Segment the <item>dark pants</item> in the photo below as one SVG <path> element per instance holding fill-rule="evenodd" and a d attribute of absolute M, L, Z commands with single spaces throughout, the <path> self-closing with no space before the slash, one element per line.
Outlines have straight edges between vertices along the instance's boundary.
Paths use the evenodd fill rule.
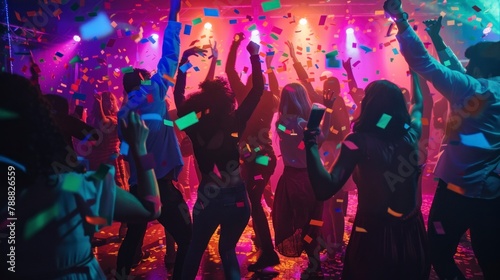
<path fill-rule="evenodd" d="M 253 226 L 257 241 L 264 255 L 265 254 L 274 250 L 274 246 L 271 237 L 268 221 L 261 202 L 262 197 L 267 184 L 274 171 L 276 164 L 276 157 L 274 155 L 268 155 L 270 159 L 267 166 L 255 163 L 254 161 L 250 162 L 244 162 L 241 166 L 241 173 L 244 181 L 247 185 L 247 190 L 251 205 L 251 214 Z M 260 174 L 263 179 L 256 179 Z"/>
<path fill-rule="evenodd" d="M 460 239 L 465 232 L 470 228 L 471 241 L 473 250 L 484 275 L 484 279 L 500 279 L 500 197 L 495 199 L 483 199 L 469 198 L 448 190 L 445 182 L 440 181 L 434 197 L 429 217 L 428 232 L 431 249 L 431 260 L 434 268 L 440 279 L 466 279 L 455 263 L 454 258 Z M 436 232 L 436 225 L 442 227 L 443 233 L 438 229 Z"/>
<path fill-rule="evenodd" d="M 158 184 L 162 206 L 161 210 L 161 214 L 158 220 L 163 226 L 165 231 L 170 233 L 173 237 L 178 246 L 177 254 L 173 274 L 173 279 L 180 279 L 185 258 L 191 240 L 192 232 L 192 225 L 187 204 L 184 200 L 182 195 L 179 190 L 175 188 L 171 181 L 171 177 L 168 174 L 165 178 L 158 179 Z M 148 222 L 142 223 L 128 223 L 128 230 L 119 250 L 117 260 L 117 273 L 124 274 L 129 275 L 136 253 L 141 251 L 143 241 L 147 228 Z M 130 186 L 130 192 L 137 197 L 137 185 Z"/>
<path fill-rule="evenodd" d="M 202 257 L 213 234 L 220 224 L 219 252 L 222 262 L 226 279 L 231 280 L 240 280 L 241 276 L 235 248 L 248 222 L 250 214 L 250 206 L 247 194 L 244 186 L 242 183 L 239 187 L 221 188 L 215 191 L 207 191 L 205 187 L 200 186 L 198 192 L 198 197 L 195 205 L 193 209 L 193 237 L 186 258 L 186 262 L 183 269 L 182 279 L 194 280 L 198 271 Z"/>

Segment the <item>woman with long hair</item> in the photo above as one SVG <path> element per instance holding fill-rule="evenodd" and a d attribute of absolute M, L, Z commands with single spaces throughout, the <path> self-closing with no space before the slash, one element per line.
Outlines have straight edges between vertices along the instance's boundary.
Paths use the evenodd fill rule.
<path fill-rule="evenodd" d="M 253 75 L 253 87 L 240 105 L 235 110 L 236 104 L 235 97 L 225 80 L 218 77 L 214 80 L 206 80 L 200 84 L 200 91 L 192 94 L 185 100 L 186 73 L 182 70 L 182 66 L 188 62 L 188 58 L 203 51 L 195 47 L 185 51 L 181 60 L 174 91 L 174 95 L 179 118 L 188 122 L 184 130 L 191 139 L 195 155 L 202 175 L 198 190 L 197 200 L 193 209 L 193 234 L 186 258 L 186 262 L 183 268 L 182 279 L 192 280 L 196 277 L 201 259 L 211 237 L 220 225 L 219 252 L 222 262 L 226 279 L 231 280 L 241 279 L 240 271 L 235 249 L 237 243 L 250 218 L 250 205 L 244 182 L 239 173 L 239 160 L 238 143 L 248 120 L 259 102 L 264 90 L 264 84 L 262 75 Z M 261 68 L 259 57 L 259 45 L 251 41 L 247 47 L 250 57 L 253 73 L 261 73 Z M 182 120 L 178 119 L 177 124 Z"/>
<path fill-rule="evenodd" d="M 114 166 L 102 165 L 98 170 L 80 173 L 73 171 L 69 167 L 71 155 L 65 149 L 66 143 L 52 119 L 48 103 L 38 90 L 26 79 L 20 76 L 6 73 L 0 73 L 0 83 L 5 90 L 0 103 L 0 126 L 10 134 L 2 141 L 0 147 L 0 164 L 4 170 L 9 170 L 9 176 L 14 177 L 13 184 L 9 184 L 10 194 L 15 197 L 16 239 L 15 273 L 6 277 L 13 279 L 106 279 L 91 249 L 91 236 L 100 228 L 111 224 L 113 220 L 125 222 L 135 222 L 155 219 L 160 213 L 159 192 L 154 171 L 149 167 L 147 151 L 144 143 L 149 132 L 139 115 L 133 112 L 129 114 L 129 124 L 121 123 L 125 138 L 130 146 L 129 153 L 140 162 L 137 166 L 141 194 L 138 198 L 117 187 L 114 181 Z M 6 204 L 1 210 L 1 233 L 7 233 L 8 209 Z M 7 242 L 2 242 L 1 247 L 6 246 Z"/>
<path fill-rule="evenodd" d="M 320 248 L 318 242 L 320 234 L 323 204 L 315 198 L 311 185 L 308 179 L 303 139 L 303 133 L 306 127 L 311 111 L 311 103 L 304 87 L 297 83 L 292 83 L 285 86 L 282 91 L 278 111 L 278 119 L 276 123 L 276 130 L 280 138 L 279 144 L 284 165 L 284 170 L 277 184 L 272 214 L 276 248 L 279 253 L 288 257 L 299 257 L 305 249 L 309 260 L 308 268 L 302 273 L 301 278 L 313 278 L 322 277 L 319 255 Z M 325 97 L 328 108 L 334 103 Z M 330 122 L 325 122 L 322 127 L 328 129 Z"/>
<path fill-rule="evenodd" d="M 365 90 L 365 96 L 362 101 L 360 116 L 355 121 L 352 134 L 349 134 L 343 142 L 340 153 L 330 173 L 326 171 L 320 160 L 316 138 L 318 131 L 310 130 L 305 133 L 305 137 L 309 177 L 317 199 L 326 200 L 339 191 L 352 173 L 357 184 L 358 192 L 358 206 L 351 236 L 346 251 L 345 261 L 342 279 L 428 279 L 430 268 L 427 239 L 424 224 L 417 197 L 417 186 L 420 173 L 418 165 L 418 143 L 421 133 L 421 119 L 423 104 L 421 92 L 416 90 L 413 97 L 414 103 L 409 115 L 403 94 L 400 88 L 392 82 L 380 80 L 370 83 Z"/>

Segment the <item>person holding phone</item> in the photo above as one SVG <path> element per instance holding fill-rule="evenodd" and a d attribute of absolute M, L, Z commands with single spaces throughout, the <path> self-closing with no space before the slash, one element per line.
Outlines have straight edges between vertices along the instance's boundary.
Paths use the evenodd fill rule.
<path fill-rule="evenodd" d="M 322 277 L 322 273 L 319 258 L 320 247 L 317 240 L 320 235 L 323 204 L 315 198 L 311 185 L 308 179 L 303 139 L 303 134 L 306 129 L 318 129 L 326 107 L 316 103 L 312 106 L 305 89 L 301 84 L 292 83 L 285 86 L 282 91 L 278 112 L 278 119 L 276 123 L 276 130 L 280 138 L 280 148 L 284 164 L 284 170 L 277 184 L 272 214 L 273 223 L 275 234 L 275 243 L 277 251 L 283 256 L 292 257 L 299 257 L 305 249 L 309 262 L 308 266 L 303 272 L 301 277 Z M 326 103 L 330 108 L 333 104 L 332 92 L 325 92 Z M 325 123 L 323 127 L 327 130 L 330 125 Z"/>

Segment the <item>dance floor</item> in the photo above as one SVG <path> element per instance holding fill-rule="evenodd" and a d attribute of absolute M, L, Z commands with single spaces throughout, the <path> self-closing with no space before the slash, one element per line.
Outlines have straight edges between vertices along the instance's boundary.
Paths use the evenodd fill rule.
<path fill-rule="evenodd" d="M 275 274 L 256 274 L 247 270 L 248 265 L 254 263 L 258 256 L 252 241 L 252 228 L 248 225 L 239 241 L 236 250 L 242 273 L 242 279 L 300 279 L 300 273 L 307 265 L 307 258 L 305 254 L 297 258 L 280 257 L 282 263 L 274 268 Z M 132 275 L 128 279 L 168 279 L 170 273 L 165 269 L 163 259 L 166 251 L 163 226 L 153 221 L 149 226 L 145 237 L 143 249 L 150 252 L 149 258 L 145 259 L 132 271 Z M 95 247 L 94 251 L 104 271 L 110 279 L 114 279 L 117 253 L 120 245 L 118 235 L 119 223 L 114 223 L 113 225 L 102 230 L 95 237 L 107 239 L 107 244 Z M 216 231 L 212 238 L 202 260 L 197 279 L 210 280 L 224 279 L 222 265 L 218 253 L 218 235 Z M 472 251 L 469 235 L 467 234 L 463 238 L 458 248 L 455 258 L 467 279 L 483 279 L 482 274 Z M 340 254 L 333 260 L 327 258 L 325 254 L 322 258 L 322 269 L 326 279 L 341 279 L 342 263 Z M 345 226 L 344 243 L 347 244 L 352 227 L 352 223 L 348 221 L 354 217 L 357 203 L 357 197 L 355 192 L 350 192 L 348 209 Z M 424 193 L 422 209 L 425 219 L 427 219 L 432 200 L 432 193 Z M 438 279 L 432 270 L 430 279 Z M 116 280 L 126 280 L 121 277 Z"/>

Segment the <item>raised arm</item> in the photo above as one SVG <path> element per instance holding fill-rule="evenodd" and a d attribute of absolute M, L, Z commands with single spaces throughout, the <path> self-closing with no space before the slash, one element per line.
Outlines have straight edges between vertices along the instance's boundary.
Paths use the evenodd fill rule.
<path fill-rule="evenodd" d="M 247 47 L 249 53 L 252 66 L 252 83 L 253 87 L 243 101 L 239 105 L 238 109 L 236 111 L 236 116 L 238 120 L 239 127 L 242 131 L 246 125 L 246 123 L 251 116 L 258 103 L 259 102 L 264 90 L 264 85 L 263 76 L 259 73 L 261 73 L 261 66 L 259 57 L 258 53 L 259 53 L 260 46 L 254 42 L 250 41 Z"/>
<path fill-rule="evenodd" d="M 426 26 L 426 30 L 429 35 L 438 55 L 440 62 L 452 70 L 458 71 L 462 73 L 466 73 L 466 70 L 453 52 L 444 42 L 440 35 L 440 31 L 442 27 L 442 23 L 441 22 L 443 17 L 441 16 L 436 20 L 432 19 L 430 20 L 426 20 L 423 22 Z"/>
<path fill-rule="evenodd" d="M 316 138 L 320 131 L 310 131 L 306 130 L 304 133 L 304 140 L 306 147 L 306 155 L 308 174 L 316 199 L 323 201 L 328 199 L 337 193 L 341 189 L 352 173 L 357 163 L 361 159 L 361 154 L 358 143 L 355 139 L 352 134 L 346 137 L 346 139 L 342 145 L 340 153 L 332 168 L 331 173 L 328 173 L 321 161 L 321 158 L 319 154 Z"/>
<path fill-rule="evenodd" d="M 189 63 L 189 57 L 193 56 L 197 56 L 202 55 L 200 56 L 204 57 L 206 52 L 207 51 L 195 46 L 185 51 L 184 52 L 181 59 L 179 68 L 177 74 L 176 82 L 174 88 L 174 99 L 177 110 L 178 117 L 181 117 L 187 113 L 182 111 L 182 106 L 185 100 L 186 74 L 187 69 L 184 69 L 183 65 Z"/>
<path fill-rule="evenodd" d="M 169 21 L 164 33 L 162 47 L 162 54 L 158 64 L 158 71 L 157 73 L 164 87 L 160 89 L 160 99 L 164 99 L 169 86 L 175 86 L 171 81 L 171 79 L 175 74 L 178 64 L 180 49 L 180 39 L 179 34 L 181 29 L 181 25 L 178 21 L 178 16 L 181 5 L 181 0 L 170 0 L 170 6 Z"/>
<path fill-rule="evenodd" d="M 268 75 L 269 87 L 270 90 L 273 95 L 273 111 L 276 112 L 278 108 L 281 93 L 280 95 L 279 84 L 276 75 L 273 69 L 272 68 L 271 64 L 274 57 L 274 53 L 266 55 L 266 63 L 267 71 Z"/>
<path fill-rule="evenodd" d="M 364 98 L 364 90 L 359 88 L 358 87 L 357 83 L 353 74 L 352 68 L 351 61 L 352 58 L 348 58 L 346 61 L 342 61 L 343 68 L 346 70 L 347 78 L 348 78 L 349 92 L 357 108 L 360 108 L 362 99 Z"/>
<path fill-rule="evenodd" d="M 242 40 L 245 38 L 243 33 L 238 33 L 234 35 L 234 39 L 230 47 L 226 63 L 226 67 L 225 69 L 230 86 L 235 95 L 238 104 L 242 104 L 241 103 L 247 94 L 245 85 L 242 82 L 235 68 L 237 52 Z"/>
<path fill-rule="evenodd" d="M 205 79 L 205 81 L 209 81 L 214 79 L 215 73 L 215 69 L 218 57 L 218 54 L 217 43 L 215 40 L 213 47 L 211 40 L 210 43 L 212 54 L 210 58 L 212 59 L 209 68 L 209 70 Z"/>
<path fill-rule="evenodd" d="M 400 0 L 387 0 L 384 5 L 384 9 L 394 18 L 396 18 L 396 23 L 398 27 L 398 35 L 396 36 L 400 44 L 400 48 L 401 52 L 411 69 L 418 73 L 428 81 L 432 82 L 435 88 L 452 103 L 463 103 L 464 99 L 477 92 L 482 92 L 482 87 L 478 80 L 470 76 L 457 71 L 454 71 L 442 65 L 433 58 L 427 51 L 423 44 L 414 31 L 409 25 L 408 21 L 401 16 L 405 14 L 402 8 Z"/>
<path fill-rule="evenodd" d="M 288 46 L 289 50 L 290 57 L 292 58 L 293 66 L 295 70 L 300 81 L 305 88 L 311 101 L 311 102 L 316 103 L 314 102 L 321 103 L 322 101 L 321 96 L 317 94 L 314 88 L 309 80 L 309 77 L 306 71 L 296 56 L 294 46 L 292 42 L 288 41 L 284 43 Z"/>
<path fill-rule="evenodd" d="M 128 126 L 123 118 L 120 121 L 121 130 L 125 140 L 130 146 L 130 152 L 136 164 L 138 179 L 138 192 L 139 196 L 137 197 L 117 187 L 117 191 L 115 205 L 114 219 L 118 221 L 135 222 L 141 222 L 147 220 L 154 220 L 161 214 L 161 205 L 158 186 L 154 170 L 150 164 L 145 143 L 148 135 L 148 129 L 143 120 L 141 120 L 139 115 L 132 111 L 129 115 Z"/>

